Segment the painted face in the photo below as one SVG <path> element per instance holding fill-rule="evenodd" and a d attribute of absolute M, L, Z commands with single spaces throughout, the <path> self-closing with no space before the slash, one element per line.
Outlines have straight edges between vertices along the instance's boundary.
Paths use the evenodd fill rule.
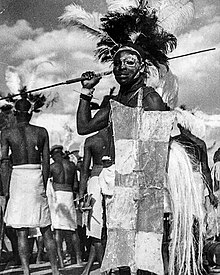
<path fill-rule="evenodd" d="M 121 85 L 126 85 L 130 83 L 133 79 L 139 76 L 140 69 L 141 67 L 141 63 L 138 57 L 134 52 L 130 51 L 122 51 L 115 55 L 113 67 L 113 72 L 115 76 L 116 81 Z"/>

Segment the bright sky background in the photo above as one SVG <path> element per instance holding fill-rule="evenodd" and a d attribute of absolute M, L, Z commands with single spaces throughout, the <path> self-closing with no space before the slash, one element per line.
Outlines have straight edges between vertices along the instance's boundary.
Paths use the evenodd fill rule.
<path fill-rule="evenodd" d="M 71 4 L 73 0 L 0 0 L 0 90 L 1 96 L 11 91 L 6 85 L 5 72 L 9 65 L 14 67 L 26 77 L 30 74 L 31 69 L 39 63 L 36 73 L 36 77 L 31 88 L 36 88 L 64 81 L 79 76 L 86 70 L 102 71 L 106 69 L 94 60 L 93 53 L 96 43 L 85 37 L 84 33 L 78 31 L 67 29 L 59 22 L 58 18 L 64 11 L 65 6 Z M 205 53 L 170 61 L 170 66 L 174 74 L 178 75 L 179 83 L 179 105 L 184 104 L 190 108 L 198 108 L 209 114 L 220 114 L 220 0 L 195 0 L 196 14 L 192 23 L 178 38 L 178 47 L 170 56 L 178 55 L 209 48 L 216 47 L 215 51 Z M 59 102 L 41 114 L 36 120 L 51 132 L 55 129 L 71 128 L 72 134 L 71 139 L 75 138 L 71 149 L 82 140 L 75 133 L 75 115 L 79 98 L 79 94 L 72 90 L 80 91 L 80 84 L 73 84 L 51 89 L 46 92 L 59 96 Z M 106 0 L 75 0 L 74 2 L 80 5 L 90 12 L 95 11 L 106 13 Z M 116 84 L 112 76 L 107 76 L 98 84 L 96 95 L 99 98 L 110 90 Z M 63 137 L 53 135 L 52 143 L 63 142 Z"/>

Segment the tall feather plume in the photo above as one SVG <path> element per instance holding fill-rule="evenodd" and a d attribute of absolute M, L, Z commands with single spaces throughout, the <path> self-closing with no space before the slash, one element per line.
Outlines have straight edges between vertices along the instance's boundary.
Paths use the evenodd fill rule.
<path fill-rule="evenodd" d="M 105 41 L 105 45 L 101 45 L 97 44 L 97 57 L 101 60 L 99 61 L 104 62 L 106 61 L 104 57 L 105 56 L 111 56 L 111 49 L 115 46 L 117 46 L 117 44 L 106 32 L 101 29 L 101 21 L 102 15 L 96 12 L 91 13 L 87 12 L 80 6 L 75 4 L 71 4 L 65 8 L 65 10 L 64 14 L 60 17 L 59 18 L 62 22 L 66 23 L 70 26 L 72 26 L 84 31 L 90 38 L 98 38 L 102 41 Z"/>
<path fill-rule="evenodd" d="M 6 84 L 12 94 L 14 94 L 18 92 L 21 88 L 21 79 L 18 72 L 16 68 L 12 66 L 8 66 L 5 72 L 5 78 Z"/>
<path fill-rule="evenodd" d="M 20 93 L 20 95 L 19 95 L 14 98 L 9 98 L 8 101 L 14 104 L 17 99 L 20 98 L 26 98 L 31 102 L 32 106 L 30 111 L 36 112 L 40 112 L 40 108 L 44 105 L 47 99 L 46 96 L 40 93 L 36 94 L 27 93 L 27 91 L 31 89 L 36 79 L 37 74 L 37 70 L 41 64 L 47 62 L 51 63 L 48 61 L 42 61 L 35 65 L 30 68 L 17 68 L 10 66 L 6 69 L 5 76 L 6 83 L 11 93 L 8 94 L 8 96 Z"/>
<path fill-rule="evenodd" d="M 86 32 L 89 37 L 98 38 L 96 37 L 102 36 L 102 33 L 99 28 L 100 26 L 100 22 L 101 14 L 100 14 L 96 12 L 91 13 L 87 12 L 80 6 L 75 4 L 71 4 L 66 7 L 63 15 L 59 17 L 60 20 L 70 26 L 75 26 L 82 30 Z"/>
<path fill-rule="evenodd" d="M 138 7 L 139 3 L 139 1 L 137 0 L 106 0 L 106 1 L 108 7 L 108 11 L 123 11 L 123 9 L 131 7 Z"/>
<path fill-rule="evenodd" d="M 186 26 L 190 24 L 194 16 L 195 11 L 194 2 L 193 0 L 161 0 L 161 4 L 158 13 L 158 18 L 162 27 L 167 31 L 172 33 L 176 35 L 178 35 L 183 31 Z"/>
<path fill-rule="evenodd" d="M 147 58 L 155 65 L 158 66 L 157 62 L 163 64 L 167 64 L 167 59 L 166 54 L 171 51 L 176 47 L 176 38 L 172 34 L 168 33 L 162 29 L 159 25 L 158 19 L 154 10 L 150 9 L 146 6 L 147 1 L 139 1 L 138 7 L 128 8 L 124 9 L 123 12 L 116 11 L 108 12 L 102 19 L 101 29 L 109 35 L 119 46 L 131 42 L 135 41 L 135 45 L 139 46 L 148 54 Z M 103 37 L 98 43 L 98 48 L 96 53 L 99 57 L 102 53 L 98 50 L 101 49 L 103 53 L 104 46 L 107 46 L 108 48 L 112 47 L 112 54 L 108 56 L 106 50 L 106 56 L 103 56 L 102 61 L 111 61 L 113 53 L 118 49 Z"/>

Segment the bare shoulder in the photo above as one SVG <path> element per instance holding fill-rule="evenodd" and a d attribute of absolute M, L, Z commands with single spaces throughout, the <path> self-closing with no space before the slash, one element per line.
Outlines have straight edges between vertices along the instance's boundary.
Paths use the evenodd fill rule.
<path fill-rule="evenodd" d="M 143 96 L 144 98 L 148 98 L 149 100 L 149 98 L 153 100 L 158 100 L 158 99 L 162 100 L 161 96 L 159 95 L 153 87 L 145 87 Z"/>
<path fill-rule="evenodd" d="M 153 111 L 163 111 L 167 110 L 166 104 L 163 101 L 162 97 L 157 93 L 153 87 L 145 87 L 143 97 L 143 104 L 146 109 L 146 110 Z"/>
<path fill-rule="evenodd" d="M 48 130 L 47 132 L 46 128 L 43 127 L 30 124 L 30 125 L 32 128 L 33 129 L 39 133 L 40 134 L 44 135 L 48 135 Z"/>
<path fill-rule="evenodd" d="M 72 169 L 76 169 L 76 166 L 74 162 L 69 160 L 63 159 L 63 163 L 68 166 L 72 168 Z"/>

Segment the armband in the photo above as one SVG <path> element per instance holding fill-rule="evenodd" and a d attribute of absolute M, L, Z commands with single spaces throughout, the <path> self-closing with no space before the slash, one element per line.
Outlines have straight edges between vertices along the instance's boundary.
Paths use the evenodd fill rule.
<path fill-rule="evenodd" d="M 95 91 L 95 88 L 87 89 L 89 88 L 83 88 L 82 87 L 81 92 L 80 98 L 84 99 L 88 101 L 92 101 L 91 100 L 93 96 L 93 92 Z"/>
<path fill-rule="evenodd" d="M 92 100 L 92 96 L 91 96 L 81 93 L 80 95 L 80 99 L 83 99 L 90 102 Z"/>

